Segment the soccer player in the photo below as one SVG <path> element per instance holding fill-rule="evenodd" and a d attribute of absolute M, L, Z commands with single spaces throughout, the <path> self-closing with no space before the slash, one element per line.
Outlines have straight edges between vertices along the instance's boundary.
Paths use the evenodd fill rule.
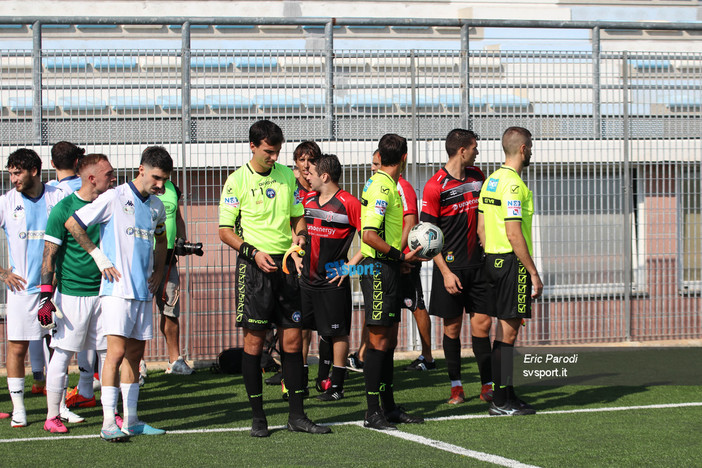
<path fill-rule="evenodd" d="M 489 408 L 490 415 L 519 415 L 534 414 L 535 410 L 516 396 L 513 385 L 513 348 L 523 319 L 531 318 L 531 300 L 540 297 L 544 287 L 532 257 L 532 245 L 531 232 L 533 211 L 533 195 L 521 179 L 523 169 L 529 166 L 532 154 L 532 135 L 526 128 L 510 127 L 502 134 L 502 145 L 505 155 L 505 163 L 487 179 L 480 192 L 478 227 L 478 234 L 486 252 L 485 270 L 495 305 L 494 314 L 498 319 L 492 353 L 494 396 Z"/>
<path fill-rule="evenodd" d="M 102 362 L 107 344 L 102 329 L 99 293 L 101 280 L 101 274 L 94 261 L 66 230 L 65 223 L 77 210 L 87 205 L 113 186 L 116 179 L 113 168 L 104 154 L 89 154 L 81 159 L 78 168 L 82 182 L 81 188 L 59 202 L 50 213 L 46 229 L 41 275 L 41 288 L 42 306 L 51 306 L 50 299 L 54 296 L 54 301 L 63 314 L 63 318 L 58 319 L 51 345 L 54 350 L 47 372 L 47 419 L 44 425 L 44 430 L 55 433 L 64 433 L 68 432 L 60 417 L 60 406 L 65 388 L 67 368 L 74 353 L 88 349 L 92 351 L 97 350 Z M 75 391 L 74 399 L 78 406 L 95 406 L 94 394 L 90 399 Z M 98 244 L 100 238 L 99 225 L 88 227 L 87 233 L 93 243 Z M 90 389 L 92 394 L 92 369 L 90 369 Z M 54 274 L 56 274 L 56 290 L 54 294 Z M 80 405 L 87 402 L 91 405 Z"/>
<path fill-rule="evenodd" d="M 187 239 L 185 222 L 182 215 L 180 203 L 182 194 L 179 188 L 168 179 L 164 185 L 164 192 L 157 196 L 163 202 L 166 212 L 166 219 L 167 251 L 165 268 L 169 277 L 164 277 L 155 296 L 155 302 L 160 314 L 159 329 L 165 338 L 169 357 L 169 363 L 165 373 L 170 374 L 190 375 L 193 371 L 180 354 L 179 337 L 179 320 L 180 310 L 178 298 L 180 279 L 177 264 L 177 256 L 173 254 L 176 238 Z M 164 287 L 166 291 L 166 301 L 162 300 Z"/>
<path fill-rule="evenodd" d="M 348 252 L 355 233 L 360 230 L 360 202 L 349 193 L 341 189 L 338 184 L 342 173 L 342 167 L 336 155 L 324 154 L 310 161 L 308 180 L 314 193 L 305 204 L 305 219 L 309 234 L 308 252 L 303 258 L 303 270 L 300 284 L 303 315 L 311 312 L 322 342 L 332 349 L 333 359 L 331 386 L 316 398 L 323 401 L 334 401 L 342 399 L 344 395 L 343 387 L 346 370 L 345 366 L 348 353 L 352 308 L 351 286 L 343 269 L 359 262 L 361 258 L 360 251 L 349 263 Z M 323 362 L 320 345 L 320 362 L 317 380 L 318 384 L 329 375 L 330 363 Z"/>
<path fill-rule="evenodd" d="M 104 193 L 91 203 L 80 209 L 66 222 L 66 228 L 95 261 L 103 276 L 100 289 L 103 329 L 107 342 L 107 351 L 102 374 L 102 387 L 103 425 L 100 436 L 107 441 L 119 441 L 134 435 L 157 435 L 166 433 L 139 420 L 137 414 L 139 365 L 144 353 L 145 343 L 153 337 L 152 314 L 153 294 L 161 284 L 166 257 L 165 208 L 156 195 L 161 192 L 173 168 L 172 158 L 164 147 L 152 146 L 143 150 L 138 173 L 135 179 Z M 122 394 L 124 423 L 121 429 L 116 425 L 115 412 L 120 389 Z M 99 224 L 101 235 L 99 248 L 87 237 L 86 228 Z"/>
<path fill-rule="evenodd" d="M 297 182 L 297 189 L 295 193 L 296 202 L 305 206 L 310 197 L 315 195 L 314 189 L 312 189 L 308 179 L 309 175 L 310 161 L 320 157 L 322 153 L 317 143 L 313 141 L 303 141 L 297 146 L 293 152 L 294 165 L 294 172 Z M 303 308 L 302 335 L 302 347 L 304 371 L 303 380 L 303 388 L 306 396 L 309 395 L 308 385 L 309 377 L 308 357 L 309 347 L 311 343 L 312 331 L 316 330 L 316 326 L 313 313 L 307 314 Z M 331 350 L 329 345 L 320 338 L 319 350 L 320 358 L 320 365 L 323 361 L 331 359 Z M 321 381 L 317 378 L 316 387 L 321 393 Z"/>
<path fill-rule="evenodd" d="M 5 230 L 8 246 L 10 269 L 0 269 L 0 279 L 8 286 L 7 301 L 7 352 L 6 363 L 8 387 L 13 405 L 11 427 L 27 427 L 27 418 L 24 403 L 24 385 L 25 371 L 24 362 L 30 340 L 41 340 L 48 332 L 37 319 L 40 299 L 40 284 L 41 262 L 44 245 L 44 233 L 50 210 L 65 196 L 64 192 L 41 182 L 41 160 L 34 150 L 22 148 L 10 154 L 7 164 L 13 189 L 0 197 L 0 227 Z M 49 319 L 44 325 L 50 326 L 53 320 Z"/>
<path fill-rule="evenodd" d="M 444 233 L 444 245 L 440 254 L 434 257 L 430 313 L 443 319 L 443 346 L 449 378 L 451 382 L 451 396 L 447 403 L 454 404 L 464 403 L 465 399 L 461 378 L 461 346 L 460 337 L 464 311 L 470 315 L 473 350 L 477 361 L 482 384 L 480 399 L 490 401 L 492 394 L 491 350 L 489 336 L 492 320 L 488 314 L 490 305 L 487 292 L 487 285 L 482 272 L 482 261 L 483 251 L 477 235 L 478 215 L 478 198 L 484 179 L 482 171 L 474 165 L 478 154 L 477 135 L 470 130 L 454 129 L 446 137 L 445 146 L 448 156 L 448 161 L 424 186 L 420 220 L 438 225 Z"/>
<path fill-rule="evenodd" d="M 365 415 L 364 426 L 380 430 L 395 429 L 394 423 L 423 423 L 423 418 L 411 416 L 395 403 L 393 390 L 394 350 L 397 344 L 398 327 L 401 316 L 400 264 L 404 261 L 410 262 L 418 259 L 419 248 L 406 254 L 401 252 L 403 207 L 397 187 L 398 178 L 406 166 L 407 150 L 407 139 L 395 134 L 385 134 L 378 145 L 381 162 L 379 170 L 368 180 L 363 189 L 361 200 L 362 252 L 363 258 L 359 264 L 365 268 L 368 264 L 373 273 L 361 275 L 361 287 L 364 297 L 366 326 L 369 331 L 368 348 L 365 353 L 364 374 L 368 409 Z M 382 398 L 382 410 L 380 404 Z"/>
<path fill-rule="evenodd" d="M 224 186 L 220 202 L 219 221 L 219 234 L 222 241 L 238 252 L 235 277 L 237 282 L 236 313 L 237 326 L 242 327 L 244 335 L 244 351 L 242 359 L 242 373 L 253 415 L 251 437 L 267 437 L 269 433 L 262 400 L 261 358 L 266 332 L 274 322 L 278 326 L 284 379 L 289 392 L 289 415 L 287 428 L 292 431 L 315 433 L 330 433 L 331 428 L 313 423 L 304 413 L 302 380 L 303 376 L 300 300 L 299 287 L 295 265 L 291 274 L 283 274 L 282 260 L 286 251 L 292 246 L 293 233 L 299 246 L 305 246 L 307 233 L 302 202 L 295 197 L 296 183 L 292 170 L 276 162 L 284 140 L 282 129 L 269 120 L 259 120 L 250 127 L 249 136 L 252 159 L 229 176 Z"/>
<path fill-rule="evenodd" d="M 57 186 L 68 195 L 81 187 L 81 182 L 76 170 L 78 160 L 84 155 L 85 150 L 69 142 L 61 141 L 53 146 L 51 152 L 51 165 L 56 171 L 57 179 L 49 181 L 45 185 Z M 45 354 L 45 340 L 30 341 L 29 351 L 33 374 L 35 382 L 32 387 L 32 393 L 46 393 L 44 378 L 44 372 L 45 362 L 48 362 L 48 350 Z M 78 357 L 82 380 L 84 377 L 83 367 L 90 368 L 87 378 L 88 383 L 92 386 L 94 359 L 87 361 L 88 352 L 81 352 Z"/>

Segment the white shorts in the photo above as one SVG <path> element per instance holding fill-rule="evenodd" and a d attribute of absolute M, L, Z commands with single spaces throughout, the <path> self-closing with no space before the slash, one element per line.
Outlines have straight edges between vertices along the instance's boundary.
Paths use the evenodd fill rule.
<path fill-rule="evenodd" d="M 149 340 L 153 338 L 153 331 L 152 327 L 153 319 L 153 302 L 110 296 L 101 296 L 102 320 L 103 331 L 105 335 L 116 335 L 143 341 Z"/>
<path fill-rule="evenodd" d="M 21 295 L 15 294 L 8 290 L 7 293 L 7 316 L 6 320 L 7 334 L 8 341 L 29 341 L 38 340 L 51 332 L 42 328 L 37 316 L 40 298 L 40 293 L 25 295 Z"/>
<path fill-rule="evenodd" d="M 51 347 L 68 351 L 79 352 L 85 350 L 106 350 L 106 340 L 102 328 L 101 305 L 99 296 L 80 297 L 61 294 L 57 291 L 54 297 L 54 303 L 63 312 L 64 318 L 55 320 L 57 325 L 51 341 Z"/>

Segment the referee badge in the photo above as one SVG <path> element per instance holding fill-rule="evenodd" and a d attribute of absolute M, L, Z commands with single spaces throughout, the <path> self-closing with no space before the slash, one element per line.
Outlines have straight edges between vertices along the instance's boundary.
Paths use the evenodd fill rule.
<path fill-rule="evenodd" d="M 455 259 L 452 251 L 451 251 L 447 253 L 445 260 L 448 263 L 452 263 Z"/>
<path fill-rule="evenodd" d="M 502 268 L 503 266 L 504 259 L 495 259 L 494 266 L 496 268 Z"/>
<path fill-rule="evenodd" d="M 301 321 L 301 315 L 300 311 L 293 312 L 291 319 L 292 317 L 293 322 L 298 323 Z"/>

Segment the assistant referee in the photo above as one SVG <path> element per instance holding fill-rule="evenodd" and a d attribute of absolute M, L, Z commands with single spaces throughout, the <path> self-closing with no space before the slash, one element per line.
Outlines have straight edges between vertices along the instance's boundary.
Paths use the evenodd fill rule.
<path fill-rule="evenodd" d="M 543 289 L 543 284 L 532 257 L 533 250 L 531 237 L 533 209 L 533 195 L 521 178 L 522 169 L 530 165 L 532 153 L 532 135 L 526 128 L 510 127 L 503 133 L 502 144 L 505 155 L 505 163 L 489 177 L 482 187 L 479 202 L 478 235 L 486 253 L 485 272 L 494 295 L 494 314 L 498 319 L 492 353 L 492 364 L 494 388 L 494 396 L 489 408 L 490 415 L 517 415 L 534 414 L 536 410 L 516 396 L 513 386 L 513 348 L 523 319 L 531 318 L 531 299 L 539 298 Z"/>

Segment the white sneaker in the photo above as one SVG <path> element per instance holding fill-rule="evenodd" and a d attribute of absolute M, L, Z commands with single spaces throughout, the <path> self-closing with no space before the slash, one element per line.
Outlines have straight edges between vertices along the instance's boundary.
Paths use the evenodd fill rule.
<path fill-rule="evenodd" d="M 141 360 L 140 363 L 139 368 L 139 372 L 141 377 L 146 378 L 147 376 L 147 368 L 146 364 L 144 360 Z"/>
<path fill-rule="evenodd" d="M 86 419 L 76 414 L 71 411 L 66 407 L 61 407 L 59 416 L 61 420 L 70 423 L 82 423 Z"/>
<path fill-rule="evenodd" d="M 14 411 L 12 414 L 11 423 L 11 427 L 16 428 L 23 427 L 27 427 L 27 420 L 26 411 Z"/>
<path fill-rule="evenodd" d="M 165 372 L 167 374 L 188 375 L 192 374 L 193 370 L 188 365 L 180 355 L 175 362 L 169 364 L 169 365 Z"/>
<path fill-rule="evenodd" d="M 93 390 L 95 391 L 99 391 L 101 388 L 101 383 L 99 379 L 95 378 L 94 377 L 93 384 Z"/>

